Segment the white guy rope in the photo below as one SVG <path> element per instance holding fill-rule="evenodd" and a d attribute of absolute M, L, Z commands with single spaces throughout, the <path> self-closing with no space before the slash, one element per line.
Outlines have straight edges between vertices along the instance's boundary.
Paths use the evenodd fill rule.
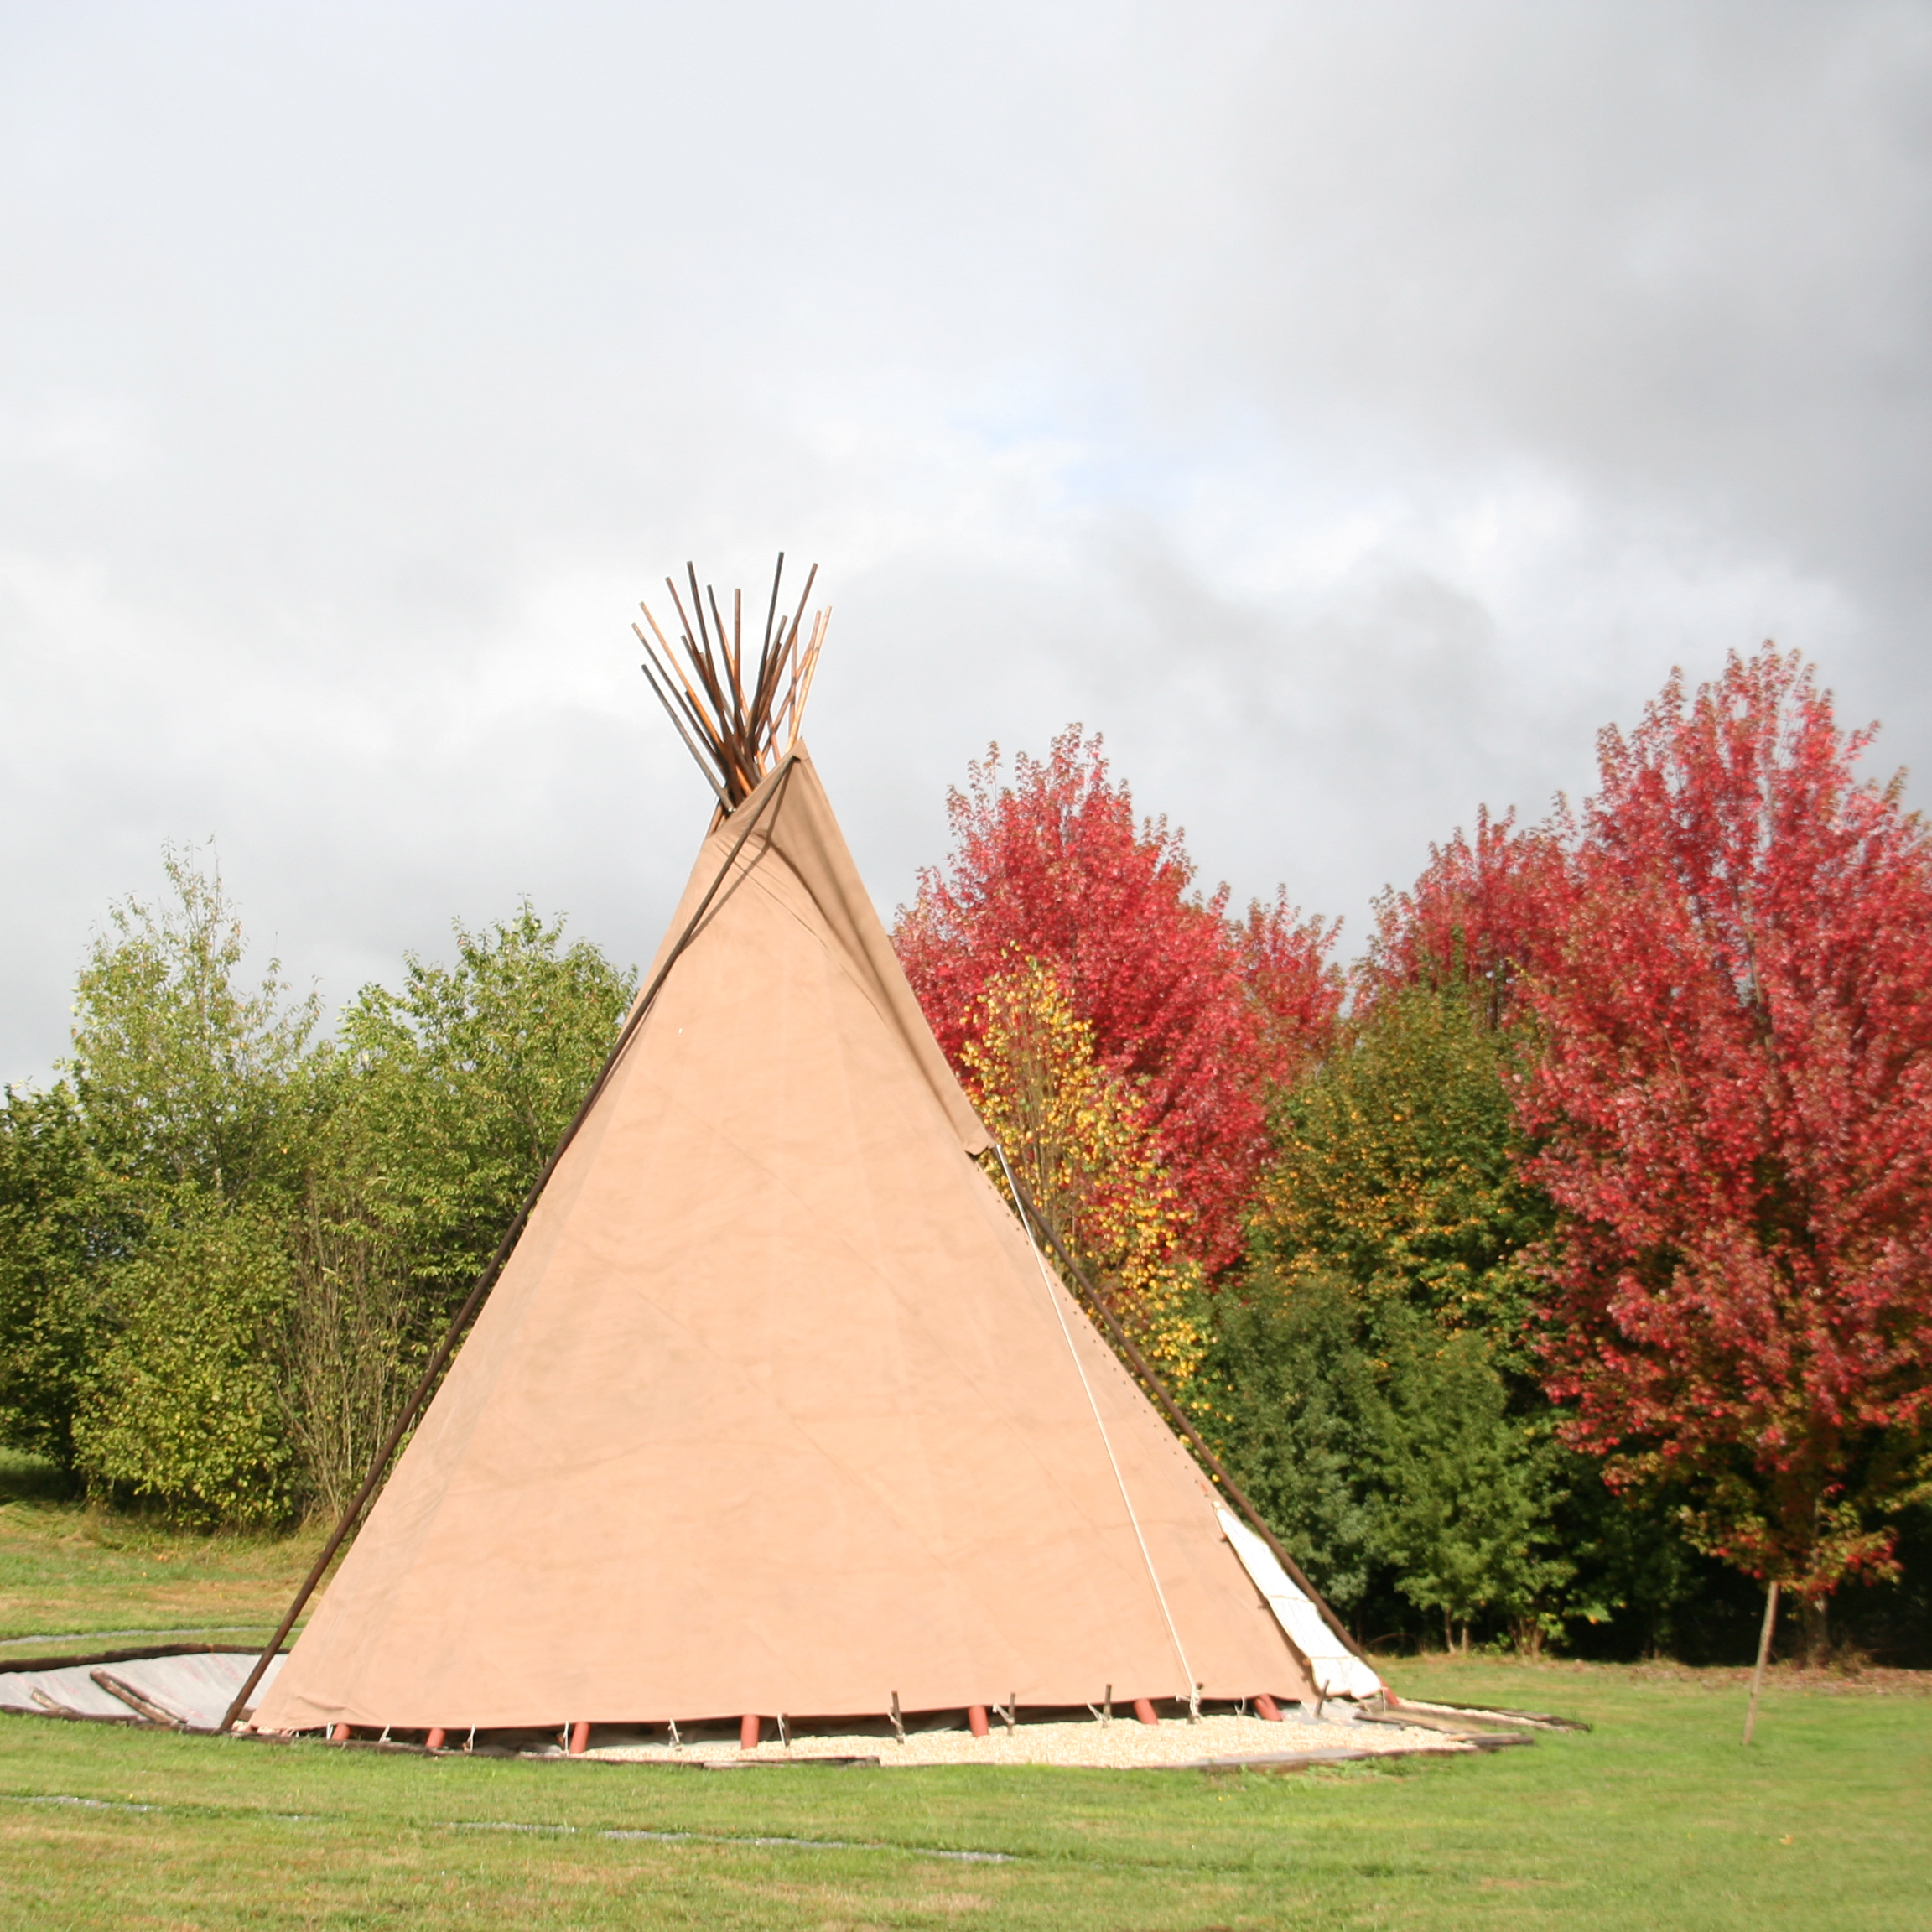
<path fill-rule="evenodd" d="M 1059 1323 L 1097 1426 L 1174 1649 L 1182 1670 L 1191 1716 L 1198 1711 L 1199 1692 L 1107 1430 L 1046 1264 L 1045 1255 L 1022 1208 L 1020 1213 L 1038 1265 L 1047 1298 Z M 1021 1202 L 1019 1191 L 1002 1146 L 995 1140 L 994 1145 L 1015 1207 Z"/>

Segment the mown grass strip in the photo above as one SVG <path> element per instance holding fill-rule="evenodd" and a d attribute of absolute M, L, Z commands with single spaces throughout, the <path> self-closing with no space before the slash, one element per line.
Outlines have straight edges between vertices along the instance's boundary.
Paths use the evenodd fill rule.
<path fill-rule="evenodd" d="M 574 1825 L 506 1820 L 417 1820 L 414 1829 L 509 1832 L 563 1837 L 580 1836 L 610 1841 L 663 1843 L 696 1843 L 818 1851 L 860 1852 L 976 1863 L 1003 1864 L 1018 1862 L 1021 1855 L 1005 1852 L 894 1845 L 885 1841 L 626 1828 L 581 1828 Z M 0 1803 L 64 1806 L 130 1814 L 234 1818 L 243 1816 L 283 1824 L 349 1823 L 344 1815 L 325 1819 L 325 1815 L 243 1813 L 226 1808 L 111 1800 L 70 1794 L 38 1794 L 24 1795 L 0 1794 Z"/>

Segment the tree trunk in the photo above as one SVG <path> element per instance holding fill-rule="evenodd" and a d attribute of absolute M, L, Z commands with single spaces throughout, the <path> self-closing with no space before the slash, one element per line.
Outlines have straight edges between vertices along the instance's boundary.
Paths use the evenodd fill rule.
<path fill-rule="evenodd" d="M 1826 1669 L 1831 1662 L 1831 1649 L 1828 1618 L 1828 1599 L 1822 1595 L 1801 1598 L 1801 1627 L 1804 1664 L 1807 1669 Z"/>
<path fill-rule="evenodd" d="M 1745 1747 L 1752 1742 L 1759 1693 L 1773 1640 L 1779 1591 L 1779 1585 L 1774 1581 L 1768 1585 L 1765 1609 L 1755 1666 L 1753 1675 L 1742 1738 Z"/>

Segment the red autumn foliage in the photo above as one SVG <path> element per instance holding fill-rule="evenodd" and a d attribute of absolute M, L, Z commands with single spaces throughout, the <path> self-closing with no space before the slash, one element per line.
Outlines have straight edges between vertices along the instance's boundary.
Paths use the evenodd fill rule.
<path fill-rule="evenodd" d="M 1743 1568 L 1818 1599 L 1850 1573 L 1885 1571 L 1893 1543 L 1882 1514 L 1903 1495 L 1932 1407 L 1932 845 L 1891 788 L 1858 783 L 1852 769 L 1872 734 L 1841 735 L 1810 670 L 1767 647 L 1688 699 L 1675 678 L 1628 739 L 1613 728 L 1599 739 L 1602 789 L 1566 834 L 1567 880 L 1545 875 L 1546 925 L 1563 943 L 1541 962 L 1527 993 L 1544 1052 L 1523 1097 L 1525 1124 L 1545 1139 L 1530 1171 L 1560 1205 L 1565 1226 L 1548 1259 L 1548 1386 L 1576 1404 L 1571 1441 L 1610 1458 L 1613 1480 L 1671 1475 L 1697 1499 L 1699 1540 Z"/>
<path fill-rule="evenodd" d="M 1512 1012 L 1524 974 L 1544 959 L 1555 937 L 1553 886 L 1563 861 L 1561 849 L 1547 828 L 1516 829 L 1514 809 L 1494 819 L 1485 807 L 1478 810 L 1473 841 L 1459 828 L 1443 845 L 1431 844 L 1429 864 L 1411 891 L 1384 893 L 1376 901 L 1377 928 L 1356 979 L 1363 1005 L 1399 987 L 1464 985 L 1478 996 L 1491 1025 L 1500 1025 Z"/>
<path fill-rule="evenodd" d="M 1258 1066 L 1265 1088 L 1291 1086 L 1327 1046 L 1333 1036 L 1343 996 L 1343 978 L 1327 957 L 1340 930 L 1340 921 L 1304 917 L 1289 901 L 1283 886 L 1271 906 L 1252 901 L 1245 918 L 1233 926 L 1239 971 L 1261 1027 Z"/>
<path fill-rule="evenodd" d="M 998 747 L 969 769 L 968 789 L 948 796 L 954 849 L 944 866 L 922 871 L 914 904 L 901 911 L 894 935 L 901 959 L 942 1046 L 957 1068 L 986 982 L 1019 959 L 1041 958 L 1055 965 L 1103 1064 L 1130 1083 L 1144 1107 L 1163 1161 L 1192 1217 L 1187 1248 L 1211 1274 L 1232 1265 L 1243 1250 L 1242 1217 L 1267 1148 L 1264 1104 L 1268 1082 L 1291 1074 L 1332 1023 L 1342 998 L 1339 976 L 1326 960 L 1334 927 L 1297 917 L 1282 899 L 1237 925 L 1227 917 L 1227 887 L 1202 899 L 1180 834 L 1161 819 L 1136 823 L 1129 787 L 1111 779 L 1100 741 L 1072 727 L 1055 740 L 1045 761 L 1019 756 L 1010 786 L 1001 783 Z"/>

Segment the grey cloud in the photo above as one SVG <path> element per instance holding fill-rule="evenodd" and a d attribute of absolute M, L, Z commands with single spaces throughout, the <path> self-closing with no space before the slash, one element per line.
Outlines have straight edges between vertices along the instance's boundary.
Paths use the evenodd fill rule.
<path fill-rule="evenodd" d="M 1924 756 L 1929 90 L 1932 7 L 1362 5 L 1200 8 L 616 8 L 16 10 L 0 36 L 0 676 L 4 706 L 0 1076 L 41 1072 L 61 1047 L 72 967 L 109 896 L 154 885 L 159 839 L 216 834 L 252 924 L 334 998 L 528 891 L 631 959 L 649 953 L 704 820 L 704 794 L 643 692 L 626 640 L 632 604 L 689 555 L 719 584 L 766 582 L 772 547 L 820 560 L 838 615 L 810 733 L 878 898 L 889 908 L 944 844 L 943 789 L 989 740 L 1035 748 L 1072 718 L 1100 730 L 1143 806 L 1186 824 L 1207 877 L 1352 917 L 1481 800 L 1529 810 L 1588 782 L 1594 726 L 1633 713 L 1675 662 L 1700 675 L 1767 634 L 1816 654 L 1855 718 L 1886 717 L 1885 763 Z"/>

